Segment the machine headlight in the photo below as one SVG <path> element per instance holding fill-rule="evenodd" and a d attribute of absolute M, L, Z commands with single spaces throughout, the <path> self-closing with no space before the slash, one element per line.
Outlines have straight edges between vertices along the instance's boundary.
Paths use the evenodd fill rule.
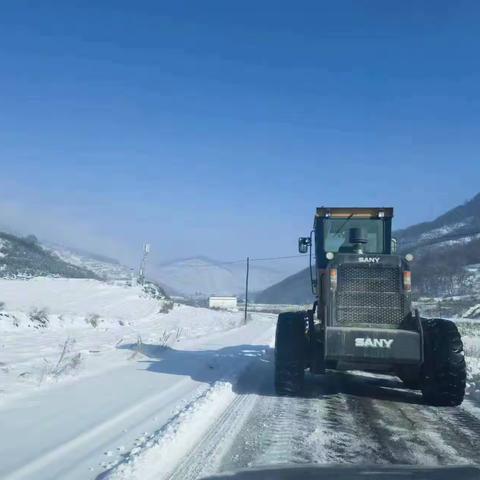
<path fill-rule="evenodd" d="M 327 252 L 326 254 L 326 258 L 329 260 L 333 260 L 334 258 L 334 253 L 332 252 Z"/>
<path fill-rule="evenodd" d="M 409 293 L 410 293 L 412 289 L 411 276 L 411 272 L 409 271 L 404 271 L 403 274 L 403 282 L 404 290 Z"/>
<path fill-rule="evenodd" d="M 337 286 L 337 270 L 336 268 L 332 268 L 331 270 L 330 268 L 330 288 L 332 291 L 336 290 Z"/>

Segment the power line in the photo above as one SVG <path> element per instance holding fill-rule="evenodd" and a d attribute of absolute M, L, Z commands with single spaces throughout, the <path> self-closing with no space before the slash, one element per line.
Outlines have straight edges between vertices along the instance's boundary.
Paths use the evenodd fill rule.
<path fill-rule="evenodd" d="M 245 259 L 240 260 L 231 261 L 223 262 L 217 262 L 214 264 L 196 264 L 178 265 L 174 265 L 174 268 L 210 268 L 240 263 L 245 263 Z M 163 267 L 167 268 L 172 265 L 170 264 L 168 265 L 164 265 Z"/>
<path fill-rule="evenodd" d="M 283 256 L 275 257 L 255 258 L 250 258 L 250 261 L 259 261 L 274 260 L 285 259 L 298 258 L 307 257 L 310 255 L 306 254 L 296 254 L 298 255 Z"/>
<path fill-rule="evenodd" d="M 239 259 L 241 260 L 236 260 L 220 262 L 216 262 L 215 264 L 197 264 L 179 265 L 175 265 L 175 268 L 214 268 L 219 266 L 236 264 L 241 263 L 245 263 L 246 259 Z M 282 256 L 272 257 L 254 258 L 250 258 L 250 262 L 257 261 L 270 261 L 288 259 L 308 257 L 308 254 L 302 255 L 298 255 Z"/>

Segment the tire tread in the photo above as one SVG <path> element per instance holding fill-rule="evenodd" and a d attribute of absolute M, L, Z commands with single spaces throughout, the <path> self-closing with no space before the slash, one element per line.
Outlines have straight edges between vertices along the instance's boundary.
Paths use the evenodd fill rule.
<path fill-rule="evenodd" d="M 442 319 L 421 319 L 425 338 L 425 359 L 422 374 L 422 391 L 424 399 L 428 404 L 438 406 L 457 406 L 461 404 L 464 398 L 466 383 L 466 365 L 463 350 L 463 343 L 459 332 L 453 321 Z"/>
<path fill-rule="evenodd" d="M 303 388 L 305 371 L 307 345 L 305 336 L 306 320 L 306 312 L 286 312 L 279 315 L 277 323 L 275 342 L 275 389 L 278 394 L 285 395 L 294 395 L 300 393 Z"/>

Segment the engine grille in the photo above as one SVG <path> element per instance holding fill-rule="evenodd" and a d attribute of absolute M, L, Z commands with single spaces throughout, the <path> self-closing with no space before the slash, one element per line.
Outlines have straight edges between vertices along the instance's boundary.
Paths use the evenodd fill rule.
<path fill-rule="evenodd" d="M 337 270 L 338 280 L 336 298 L 336 323 L 340 326 L 380 326 L 393 328 L 398 327 L 405 317 L 406 311 L 405 297 L 402 293 L 401 274 L 399 267 L 388 265 L 370 265 L 344 264 L 339 266 Z"/>

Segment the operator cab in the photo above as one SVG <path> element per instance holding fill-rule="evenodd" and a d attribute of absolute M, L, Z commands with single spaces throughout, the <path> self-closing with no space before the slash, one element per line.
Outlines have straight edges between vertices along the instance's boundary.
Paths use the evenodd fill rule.
<path fill-rule="evenodd" d="M 319 269 L 325 268 L 328 262 L 327 254 L 331 256 L 340 253 L 375 254 L 388 254 L 395 253 L 395 241 L 392 242 L 391 231 L 393 208 L 322 208 L 317 208 L 314 223 L 316 264 Z M 312 242 L 312 237 L 301 237 L 299 241 L 299 253 L 306 253 Z"/>

